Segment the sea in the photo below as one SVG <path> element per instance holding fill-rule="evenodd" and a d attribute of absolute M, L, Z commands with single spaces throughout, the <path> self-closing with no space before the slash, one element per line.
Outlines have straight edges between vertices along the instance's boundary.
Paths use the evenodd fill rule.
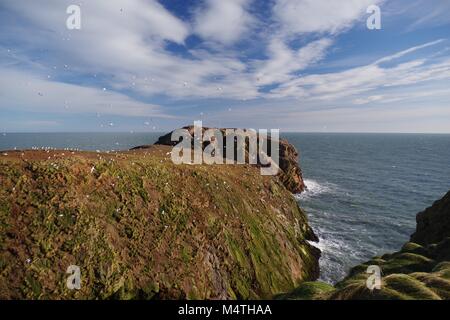
<path fill-rule="evenodd" d="M 320 263 L 321 272 L 320 280 L 333 284 L 344 278 L 350 268 L 375 256 L 399 250 L 415 230 L 416 222 L 416 214 L 432 204 L 450 190 L 450 135 L 416 134 L 296 133 L 283 133 L 283 137 L 288 139 L 300 152 L 300 164 L 308 190 L 295 197 L 307 214 L 310 223 L 320 240 L 316 245 L 322 252 Z M 0 150 L 27 149 L 47 147 L 62 149 L 68 148 L 73 149 L 97 151 L 126 150 L 135 146 L 154 143 L 162 133 L 133 133 L 0 133 Z"/>

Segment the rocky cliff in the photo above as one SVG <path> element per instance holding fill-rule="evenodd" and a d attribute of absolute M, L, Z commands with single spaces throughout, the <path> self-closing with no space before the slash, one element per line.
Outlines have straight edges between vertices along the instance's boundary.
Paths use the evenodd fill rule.
<path fill-rule="evenodd" d="M 430 207 L 417 215 L 417 230 L 411 237 L 411 242 L 406 243 L 400 251 L 374 258 L 353 268 L 345 279 L 334 287 L 320 282 L 310 282 L 304 283 L 292 292 L 279 296 L 282 299 L 336 299 L 340 300 L 355 299 L 392 299 L 399 300 L 422 299 L 446 300 L 450 299 L 450 227 L 449 223 L 450 211 L 450 192 L 440 200 L 436 202 Z M 381 289 L 372 291 L 367 288 L 366 281 L 369 275 L 366 271 L 371 264 L 381 267 L 382 277 Z"/>
<path fill-rule="evenodd" d="M 424 245 L 427 245 L 439 242 L 447 237 L 450 237 L 450 191 L 443 198 L 437 201 L 430 207 L 418 214 L 416 219 L 417 225 L 416 232 L 411 237 L 411 241 Z"/>
<path fill-rule="evenodd" d="M 231 166 L 223 165 L 174 165 L 170 159 L 170 147 L 159 145 L 144 149 L 115 153 L 101 153 L 58 151 L 11 151 L 0 156 L 0 299 L 110 299 L 164 299 L 193 298 L 204 299 L 269 298 L 276 294 L 292 290 L 303 282 L 316 279 L 319 273 L 318 262 L 320 251 L 307 242 L 316 238 L 292 195 L 278 178 L 261 175 L 257 167 L 248 165 Z M 66 285 L 67 277 L 66 270 L 71 265 L 79 266 L 81 271 L 81 290 L 69 290 Z"/>
<path fill-rule="evenodd" d="M 279 166 L 280 170 L 278 174 L 279 179 L 288 190 L 295 194 L 303 192 L 306 187 L 303 180 L 301 168 L 299 167 L 298 162 L 299 155 L 294 146 L 284 139 L 280 139 L 279 144 Z M 172 141 L 172 132 L 168 133 L 168 134 L 161 136 L 155 144 L 156 145 L 163 145 L 172 146 L 176 145 L 179 141 Z M 182 129 L 186 129 L 193 138 L 194 135 L 194 126 L 187 126 Z M 224 139 L 223 143 L 224 149 L 223 154 L 226 155 L 226 140 Z M 139 146 L 133 149 L 144 149 L 150 146 Z M 226 128 L 219 128 L 225 138 L 225 132 Z M 211 128 L 202 127 L 202 133 Z M 269 144 L 271 143 L 270 137 L 268 138 Z M 246 150 L 248 150 L 248 144 L 247 142 Z M 258 158 L 258 166 L 260 164 Z M 205 143 L 204 147 L 206 147 Z"/>

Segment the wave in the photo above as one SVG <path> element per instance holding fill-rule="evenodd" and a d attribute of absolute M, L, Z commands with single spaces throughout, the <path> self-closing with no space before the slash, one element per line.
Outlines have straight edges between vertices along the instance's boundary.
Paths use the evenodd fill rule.
<path fill-rule="evenodd" d="M 332 193 L 336 190 L 336 186 L 334 184 L 328 183 L 319 183 L 318 181 L 311 179 L 305 179 L 304 182 L 306 186 L 306 187 L 305 191 L 300 194 L 297 194 L 296 197 L 298 199 L 303 199 L 317 196 L 326 193 Z"/>
<path fill-rule="evenodd" d="M 318 228 L 313 231 L 318 235 L 319 243 L 309 242 L 312 245 L 321 250 L 321 256 L 319 261 L 320 269 L 320 275 L 319 280 L 333 285 L 344 278 L 348 271 L 348 266 L 355 265 L 360 261 L 364 260 L 360 246 L 356 244 L 350 243 L 341 237 L 337 236 L 328 230 L 324 230 Z"/>
<path fill-rule="evenodd" d="M 320 267 L 320 280 L 328 283 L 333 284 L 345 277 L 349 265 L 352 265 L 360 255 L 358 246 L 352 247 L 353 243 L 343 235 L 342 229 L 349 232 L 347 224 L 342 221 L 342 216 L 338 217 L 335 213 L 330 212 L 321 206 L 323 199 L 319 198 L 324 194 L 327 199 L 329 204 L 330 198 L 335 200 L 335 196 L 339 196 L 343 191 L 338 185 L 328 182 L 322 182 L 312 179 L 305 179 L 304 182 L 307 188 L 303 193 L 295 195 L 296 199 L 301 203 L 306 204 L 305 208 L 308 213 L 311 225 L 319 240 L 317 243 L 311 242 L 309 243 L 321 250 L 322 254 L 319 261 Z M 331 225 L 329 224 L 330 220 L 336 221 Z M 316 204 L 310 208 L 310 204 Z M 342 227 L 343 222 L 346 226 Z M 332 209 L 337 210 L 334 206 Z M 348 223 L 349 227 L 352 224 Z"/>

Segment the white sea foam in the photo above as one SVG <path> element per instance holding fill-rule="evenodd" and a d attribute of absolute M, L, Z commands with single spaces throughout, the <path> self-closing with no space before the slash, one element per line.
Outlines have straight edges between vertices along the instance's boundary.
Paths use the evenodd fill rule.
<path fill-rule="evenodd" d="M 306 186 L 307 187 L 305 191 L 300 194 L 296 195 L 297 200 L 298 199 L 303 199 L 317 196 L 318 195 L 326 193 L 330 193 L 334 192 L 336 186 L 330 183 L 319 183 L 318 181 L 310 179 L 305 179 L 304 182 Z"/>
<path fill-rule="evenodd" d="M 315 180 L 311 180 L 307 179 L 304 181 L 306 186 L 307 187 L 306 192 L 311 194 L 314 195 L 325 193 L 329 192 L 330 190 L 329 186 L 320 184 Z"/>
<path fill-rule="evenodd" d="M 350 257 L 346 256 L 352 251 L 348 244 L 346 244 L 343 240 L 336 237 L 325 236 L 322 230 L 315 230 L 319 238 L 319 243 L 310 242 L 310 244 L 321 250 L 322 253 L 319 261 L 321 273 L 319 280 L 332 284 L 336 283 L 340 279 L 344 278 L 346 273 L 345 262 Z M 337 263 L 338 260 L 342 263 Z"/>

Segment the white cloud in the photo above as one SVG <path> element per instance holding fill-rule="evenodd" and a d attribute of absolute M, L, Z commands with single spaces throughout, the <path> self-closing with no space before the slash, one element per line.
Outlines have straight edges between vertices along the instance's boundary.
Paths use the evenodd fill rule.
<path fill-rule="evenodd" d="M 132 116 L 140 117 L 145 116 L 159 117 L 164 118 L 169 117 L 162 111 L 160 106 L 140 102 L 118 93 L 107 90 L 85 87 L 77 85 L 58 82 L 54 82 L 48 79 L 44 79 L 29 72 L 0 68 L 0 108 L 34 112 L 46 112 L 56 114 L 62 113 L 67 114 L 95 113 L 107 115 Z"/>
<path fill-rule="evenodd" d="M 94 36 L 101 34 L 107 36 L 111 36 L 116 39 L 124 40 L 123 36 L 136 32 L 138 37 L 154 37 L 182 43 L 189 33 L 189 29 L 187 25 L 168 11 L 160 4 L 155 0 L 99 0 L 97 1 L 87 1 L 80 3 L 76 3 L 81 6 L 82 26 L 81 30 L 86 29 Z M 46 27 L 48 31 L 52 33 L 57 32 L 60 36 L 62 31 L 66 31 L 66 20 L 69 15 L 66 12 L 66 8 L 74 3 L 72 0 L 61 0 L 56 3 L 52 0 L 44 0 L 29 2 L 20 2 L 12 0 L 3 0 L 2 5 L 9 9 L 15 10 L 18 14 L 26 16 L 29 20 L 42 27 Z M 69 34 L 75 35 L 76 31 Z M 84 33 L 80 31 L 77 33 Z"/>
<path fill-rule="evenodd" d="M 311 42 L 298 50 L 292 50 L 279 39 L 277 38 L 273 38 L 269 46 L 270 57 L 256 73 L 256 75 L 259 85 L 266 85 L 276 83 L 281 83 L 290 80 L 294 77 L 292 73 L 300 71 L 308 67 L 324 58 L 327 49 L 331 46 L 333 42 L 331 39 L 325 38 Z"/>
<path fill-rule="evenodd" d="M 440 43 L 442 41 L 434 41 L 427 44 L 417 46 L 401 52 L 378 60 L 374 63 L 334 73 L 318 74 L 313 74 L 286 81 L 277 88 L 271 91 L 272 97 L 290 97 L 299 98 L 307 100 L 312 99 L 324 100 L 329 101 L 345 97 L 349 97 L 379 89 L 390 87 L 395 87 L 413 85 L 424 82 L 450 79 L 450 59 L 432 63 L 425 59 L 418 59 L 398 64 L 394 66 L 384 68 L 379 65 L 383 62 L 390 61 L 396 57 L 403 56 L 416 50 Z M 367 97 L 362 100 L 355 99 L 356 103 L 360 103 L 367 101 Z M 381 100 L 380 96 L 371 94 L 377 98 L 377 100 Z"/>
<path fill-rule="evenodd" d="M 382 95 L 374 95 L 366 98 L 359 98 L 354 100 L 353 103 L 353 104 L 357 105 L 361 105 L 377 101 L 384 99 L 384 96 Z"/>
<path fill-rule="evenodd" d="M 96 74 L 109 80 L 109 87 L 116 89 L 127 89 L 148 97 L 162 93 L 172 98 L 191 97 L 195 96 L 205 98 L 226 96 L 230 98 L 251 98 L 257 94 L 257 88 L 247 79 L 246 66 L 233 55 L 226 52 L 212 54 L 205 51 L 189 51 L 194 58 L 185 58 L 166 50 L 167 40 L 177 42 L 182 45 L 185 39 L 190 33 L 190 26 L 174 16 L 155 1 L 134 0 L 90 1 L 82 4 L 82 28 L 78 31 L 70 31 L 65 28 L 66 6 L 73 1 L 68 0 L 55 3 L 51 0 L 27 3 L 5 0 L 5 7 L 28 19 L 34 25 L 12 30 L 4 30 L 15 35 L 29 51 L 47 49 L 51 54 L 47 62 L 59 67 L 68 65 L 71 73 L 92 77 Z M 29 33 L 30 28 L 34 29 L 33 35 Z M 233 29 L 231 33 L 239 30 Z"/>
<path fill-rule="evenodd" d="M 201 37 L 225 44 L 230 44 L 238 40 L 250 29 L 251 25 L 255 20 L 247 11 L 247 6 L 250 4 L 251 0 L 207 0 L 205 8 L 197 13 L 195 24 L 195 32 Z"/>
<path fill-rule="evenodd" d="M 388 92 L 382 95 L 375 95 L 356 99 L 352 102 L 356 105 L 360 105 L 369 104 L 375 102 L 379 102 L 383 104 L 387 104 L 396 103 L 402 101 L 407 101 L 416 102 L 420 100 L 433 98 L 435 101 L 439 98 L 443 98 L 450 99 L 450 93 L 448 89 L 443 89 L 439 88 L 440 86 L 435 84 L 432 88 L 428 87 L 417 87 L 409 88 L 406 90 L 397 90 L 391 93 Z"/>
<path fill-rule="evenodd" d="M 430 42 L 404 50 L 395 54 L 385 57 L 382 58 L 376 61 L 374 64 L 379 64 L 384 62 L 388 62 L 402 57 L 406 55 L 414 52 L 418 50 L 422 49 L 441 43 L 446 40 L 442 39 L 441 39 L 434 41 Z"/>
<path fill-rule="evenodd" d="M 366 10 L 369 5 L 378 4 L 380 0 L 343 0 L 339 1 L 319 0 L 277 0 L 274 9 L 274 13 L 285 33 L 299 33 L 322 32 L 326 32 L 334 34 L 349 27 L 364 14 L 366 14 Z"/>

